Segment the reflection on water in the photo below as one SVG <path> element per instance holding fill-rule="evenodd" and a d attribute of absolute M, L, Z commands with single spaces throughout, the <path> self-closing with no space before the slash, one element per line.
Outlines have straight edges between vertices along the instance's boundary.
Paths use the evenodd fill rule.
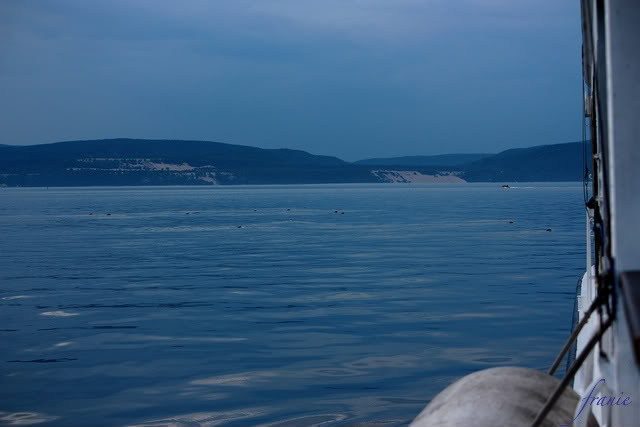
<path fill-rule="evenodd" d="M 58 310 L 59 311 L 50 311 L 38 313 L 42 316 L 61 317 L 66 317 L 75 316 L 79 314 L 80 313 L 74 313 L 62 311 Z"/>
<path fill-rule="evenodd" d="M 266 426 L 403 425 L 413 418 L 430 398 L 456 378 L 479 369 L 503 364 L 547 368 L 569 331 L 576 278 L 583 268 L 583 219 L 581 185 L 528 185 L 505 192 L 500 185 L 343 185 L 272 187 L 172 188 L 3 189 L 0 201 L 0 233 L 4 241 L 0 262 L 0 378 L 0 425 L 96 425 L 183 426 L 262 425 Z"/>
<path fill-rule="evenodd" d="M 58 419 L 58 417 L 45 415 L 45 414 L 30 412 L 21 412 L 9 413 L 0 411 L 0 421 L 2 425 L 15 426 L 21 426 L 28 425 L 39 424 Z"/>
<path fill-rule="evenodd" d="M 244 420 L 261 416 L 269 412 L 268 408 L 251 408 L 247 409 L 234 411 L 207 412 L 195 413 L 175 416 L 164 419 L 156 420 L 128 426 L 129 427 L 193 427 L 211 427 L 229 423 L 233 424 Z"/>

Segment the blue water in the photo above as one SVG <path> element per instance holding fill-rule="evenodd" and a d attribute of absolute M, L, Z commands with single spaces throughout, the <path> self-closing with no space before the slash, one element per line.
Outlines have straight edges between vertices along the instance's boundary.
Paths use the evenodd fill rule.
<path fill-rule="evenodd" d="M 569 333 L 576 281 L 584 268 L 584 216 L 580 183 L 514 184 L 510 191 L 493 184 L 435 185 L 330 185 L 308 186 L 27 189 L 0 189 L 0 425 L 24 424 L 80 426 L 153 425 L 302 425 L 407 424 L 446 384 L 470 372 L 494 366 L 514 365 L 543 369 L 549 366 Z"/>

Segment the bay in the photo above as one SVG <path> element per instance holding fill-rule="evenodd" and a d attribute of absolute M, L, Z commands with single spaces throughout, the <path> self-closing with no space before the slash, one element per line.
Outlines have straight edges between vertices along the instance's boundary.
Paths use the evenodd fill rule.
<path fill-rule="evenodd" d="M 547 369 L 569 333 L 577 280 L 584 269 L 584 210 L 580 183 L 513 183 L 508 191 L 497 184 L 413 185 L 333 185 L 200 187 L 0 188 L 0 420 L 2 425 L 191 425 L 406 425 L 446 385 L 465 374 L 497 365 Z"/>

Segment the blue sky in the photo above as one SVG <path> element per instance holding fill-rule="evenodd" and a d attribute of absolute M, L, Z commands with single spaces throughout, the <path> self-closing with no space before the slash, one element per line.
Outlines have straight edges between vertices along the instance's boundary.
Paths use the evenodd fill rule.
<path fill-rule="evenodd" d="M 175 0 L 44 1 L 0 0 L 0 144 L 37 144 L 63 140 L 119 137 L 211 140 L 269 148 L 289 147 L 351 160 L 370 157 L 459 152 L 495 152 L 509 148 L 579 140 L 581 136 L 581 89 L 579 4 L 578 0 Z"/>

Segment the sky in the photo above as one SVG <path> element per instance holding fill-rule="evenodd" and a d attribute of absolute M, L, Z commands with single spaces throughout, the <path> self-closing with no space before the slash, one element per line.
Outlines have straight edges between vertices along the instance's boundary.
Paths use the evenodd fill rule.
<path fill-rule="evenodd" d="M 107 0 L 0 0 L 0 143 L 26 145 L 68 140 L 118 137 L 209 140 L 268 148 L 292 148 L 353 160 L 374 157 L 472 152 L 497 152 L 510 148 L 581 140 L 581 34 L 578 0 Z"/>

